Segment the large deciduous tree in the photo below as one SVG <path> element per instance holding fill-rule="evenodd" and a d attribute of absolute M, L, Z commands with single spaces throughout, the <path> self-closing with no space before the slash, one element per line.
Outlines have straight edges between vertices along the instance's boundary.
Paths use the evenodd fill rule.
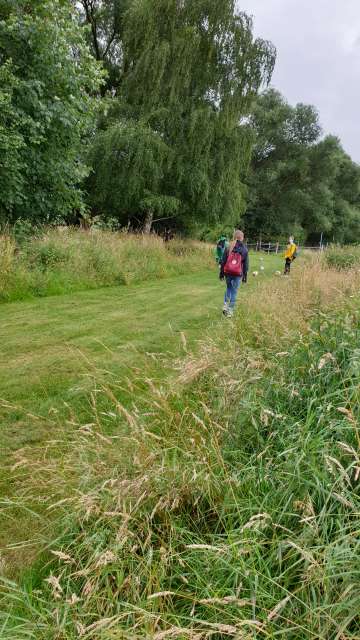
<path fill-rule="evenodd" d="M 308 189 L 312 195 L 307 207 L 304 206 L 303 224 L 308 239 L 316 242 L 322 233 L 325 240 L 343 243 L 358 243 L 360 235 L 360 168 L 344 151 L 338 138 L 334 136 L 328 136 L 311 149 Z"/>
<path fill-rule="evenodd" d="M 82 202 L 79 185 L 85 176 L 87 170 L 82 160 L 82 141 L 94 124 L 96 99 L 91 95 L 99 89 L 102 72 L 88 50 L 69 1 L 34 0 L 30 3 L 23 0 L 10 0 L 0 4 L 0 217 L 10 222 L 20 217 L 46 221 L 65 215 L 74 208 L 81 208 Z"/>
<path fill-rule="evenodd" d="M 314 107 L 300 104 L 292 108 L 276 90 L 268 90 L 258 98 L 251 121 L 256 138 L 248 181 L 248 203 L 244 221 L 248 236 L 255 238 L 261 234 L 265 238 L 276 238 L 295 233 L 300 240 L 308 239 L 318 242 L 321 235 L 330 240 L 334 238 L 342 241 L 349 237 L 350 230 L 359 226 L 359 188 L 360 168 L 346 155 L 337 138 L 329 136 L 322 140 L 318 113 Z"/>
<path fill-rule="evenodd" d="M 256 138 L 248 181 L 249 188 L 247 209 L 244 221 L 248 235 L 254 237 L 258 234 L 274 236 L 284 235 L 295 231 L 300 232 L 305 197 L 304 188 L 309 168 L 309 148 L 321 135 L 317 112 L 314 108 L 301 104 L 294 108 L 289 105 L 279 92 L 271 89 L 260 96 L 257 100 L 251 122 Z"/>
<path fill-rule="evenodd" d="M 94 144 L 92 155 L 94 171 L 88 185 L 91 204 L 98 214 L 115 216 L 122 222 L 141 218 L 149 229 L 153 217 L 177 217 L 179 227 L 191 228 L 195 222 L 238 221 L 244 208 L 244 190 L 242 179 L 250 158 L 252 133 L 246 120 L 251 111 L 252 102 L 262 84 L 268 82 L 272 73 L 275 56 L 272 44 L 253 38 L 251 18 L 236 11 L 234 0 L 131 0 L 121 18 L 121 55 L 119 59 L 119 83 L 113 87 L 116 92 Z"/>

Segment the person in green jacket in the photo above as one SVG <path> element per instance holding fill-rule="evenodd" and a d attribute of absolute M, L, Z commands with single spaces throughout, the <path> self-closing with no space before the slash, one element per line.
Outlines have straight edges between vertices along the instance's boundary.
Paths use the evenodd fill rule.
<path fill-rule="evenodd" d="M 219 239 L 216 246 L 215 253 L 216 261 L 218 265 L 221 265 L 225 250 L 229 247 L 229 243 L 226 237 L 227 236 L 222 235 Z"/>

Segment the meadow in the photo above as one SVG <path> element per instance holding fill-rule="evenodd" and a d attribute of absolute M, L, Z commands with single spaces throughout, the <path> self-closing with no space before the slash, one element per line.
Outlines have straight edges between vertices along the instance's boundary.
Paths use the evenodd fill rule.
<path fill-rule="evenodd" d="M 195 241 L 174 239 L 165 244 L 159 236 L 134 235 L 123 233 L 114 233 L 94 230 L 87 232 L 65 227 L 45 230 L 37 237 L 24 238 L 20 245 L 9 234 L 0 236 L 0 303 L 68 293 L 110 286 L 119 286 L 193 272 L 200 271 L 213 265 L 212 247 Z"/>
<path fill-rule="evenodd" d="M 299 256 L 290 280 L 273 276 L 282 263 L 279 256 L 264 256 L 264 273 L 242 288 L 235 320 L 224 320 L 220 313 L 222 290 L 208 249 L 195 249 L 208 254 L 201 267 L 165 271 L 167 278 L 126 286 L 100 288 L 3 304 L 0 309 L 3 358 L 0 367 L 2 430 L 4 440 L 2 502 L 3 523 L 0 630 L 3 639 L 145 639 L 265 638 L 354 640 L 360 636 L 360 562 L 359 517 L 360 437 L 358 419 L 360 363 L 359 339 L 360 279 L 357 258 L 349 264 L 337 248 L 323 257 Z M 260 255 L 252 256 L 252 269 L 260 270 Z"/>

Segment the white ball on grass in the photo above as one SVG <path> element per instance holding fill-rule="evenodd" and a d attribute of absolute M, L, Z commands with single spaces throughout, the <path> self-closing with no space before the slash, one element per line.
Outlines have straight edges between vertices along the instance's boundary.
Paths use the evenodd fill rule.
<path fill-rule="evenodd" d="M 253 274 L 254 277 L 257 277 L 259 275 L 258 271 L 254 271 Z"/>

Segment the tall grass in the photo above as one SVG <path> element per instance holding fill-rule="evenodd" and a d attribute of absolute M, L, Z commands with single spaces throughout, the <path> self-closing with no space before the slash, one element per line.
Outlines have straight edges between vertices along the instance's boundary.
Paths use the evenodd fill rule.
<path fill-rule="evenodd" d="M 354 246 L 342 247 L 334 245 L 325 251 L 325 260 L 327 265 L 332 268 L 339 270 L 348 270 L 360 264 L 360 246 Z"/>
<path fill-rule="evenodd" d="M 56 639 L 178 639 L 206 640 L 265 638 L 351 640 L 360 638 L 360 579 L 360 435 L 358 419 L 360 369 L 358 272 L 332 272 L 316 262 L 290 280 L 279 279 L 250 294 L 236 321 L 225 326 L 220 334 L 204 341 L 200 357 L 188 356 L 176 365 L 178 380 L 167 387 L 147 379 L 149 393 L 132 405 L 137 373 L 128 384 L 129 404 L 119 403 L 119 383 L 94 384 L 92 423 L 80 424 L 72 416 L 73 436 L 71 443 L 64 441 L 62 459 L 55 455 L 59 443 L 51 442 L 40 451 L 22 451 L 15 468 L 31 472 L 27 491 L 33 501 L 35 488 L 41 487 L 41 499 L 56 516 L 58 533 L 30 574 L 18 583 L 3 581 L 2 637 L 6 640 L 17 638 Z"/>
<path fill-rule="evenodd" d="M 2 281 L 8 276 L 12 269 L 15 252 L 15 243 L 10 236 L 6 235 L 0 235 L 0 272 L 2 275 Z"/>
<path fill-rule="evenodd" d="M 186 240 L 175 239 L 166 244 L 160 237 L 98 231 L 84 232 L 65 228 L 58 230 L 50 230 L 40 237 L 23 242 L 18 251 L 11 237 L 1 236 L 0 241 L 0 301 L 22 300 L 31 297 L 61 294 L 74 291 L 107 286 L 125 285 L 133 282 L 166 277 L 201 270 L 213 265 L 213 257 L 207 244 Z"/>

